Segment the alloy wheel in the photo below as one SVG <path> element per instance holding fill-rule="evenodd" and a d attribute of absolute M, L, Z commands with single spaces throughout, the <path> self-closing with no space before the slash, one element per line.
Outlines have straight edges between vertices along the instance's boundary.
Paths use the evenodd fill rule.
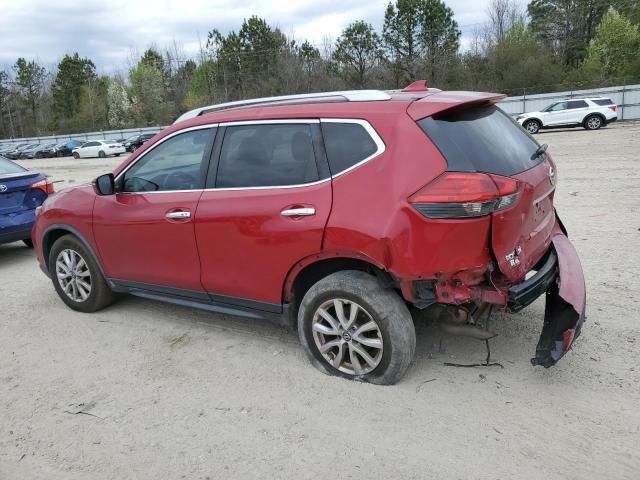
<path fill-rule="evenodd" d="M 56 260 L 56 275 L 61 288 L 70 299 L 76 302 L 83 302 L 87 300 L 91 292 L 92 286 L 90 270 L 88 265 L 81 255 L 77 251 L 70 249 L 64 249 L 59 254 Z"/>
<path fill-rule="evenodd" d="M 527 131 L 532 134 L 534 134 L 538 132 L 539 128 L 536 122 L 528 122 L 526 126 Z"/>
<path fill-rule="evenodd" d="M 600 118 L 596 117 L 590 117 L 587 122 L 587 126 L 591 129 L 597 129 L 600 127 L 601 123 L 601 122 Z"/>
<path fill-rule="evenodd" d="M 379 327 L 370 314 L 360 305 L 353 301 L 344 299 L 333 299 L 324 303 L 316 310 L 312 322 L 312 331 L 315 344 L 323 358 L 336 369 L 346 374 L 353 375 L 364 375 L 370 373 L 379 365 L 383 355 L 383 338 Z"/>

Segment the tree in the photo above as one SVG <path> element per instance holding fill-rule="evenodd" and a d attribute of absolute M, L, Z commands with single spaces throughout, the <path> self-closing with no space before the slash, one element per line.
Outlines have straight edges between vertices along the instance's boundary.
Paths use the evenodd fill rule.
<path fill-rule="evenodd" d="M 7 130 L 5 126 L 5 111 L 8 104 L 10 94 L 9 85 L 9 76 L 7 72 L 3 70 L 0 70 L 0 135 L 5 136 Z"/>
<path fill-rule="evenodd" d="M 127 126 L 129 122 L 131 106 L 131 103 L 122 80 L 113 77 L 108 83 L 107 92 L 108 124 L 110 128 L 123 128 Z"/>
<path fill-rule="evenodd" d="M 73 56 L 69 55 L 65 55 L 58 65 L 58 71 L 56 75 L 52 86 L 53 106 L 54 114 L 58 117 L 64 119 L 70 119 L 78 112 L 81 89 L 96 79 L 95 66 L 93 62 L 87 58 L 80 58 L 77 52 Z"/>
<path fill-rule="evenodd" d="M 45 68 L 41 66 L 34 60 L 28 62 L 22 57 L 16 61 L 14 68 L 16 75 L 16 83 L 20 90 L 24 100 L 31 112 L 32 120 L 32 131 L 38 132 L 37 110 L 38 112 L 38 102 L 43 93 L 46 72 Z"/>
<path fill-rule="evenodd" d="M 609 6 L 618 2 L 628 4 L 628 0 L 532 0 L 528 5 L 527 9 L 531 20 L 531 27 L 537 37 L 553 50 L 562 60 L 565 65 L 576 66 L 585 58 L 588 45 L 594 34 L 597 25 Z"/>
<path fill-rule="evenodd" d="M 517 24 L 523 24 L 525 19 L 519 3 L 515 0 L 491 0 L 486 10 L 487 15 L 489 19 L 488 34 L 490 41 L 496 43 L 504 41 L 507 35 L 513 26 Z"/>
<path fill-rule="evenodd" d="M 136 121 L 142 125 L 155 124 L 155 125 L 163 123 L 169 120 L 166 106 L 163 97 L 163 75 L 161 70 L 157 67 L 141 61 L 129 72 L 130 90 L 130 94 L 132 101 L 132 112 Z"/>
<path fill-rule="evenodd" d="M 432 81 L 443 81 L 446 74 L 447 66 L 455 59 L 459 46 L 460 31 L 453 17 L 453 12 L 442 0 L 397 0 L 395 5 L 391 3 L 387 6 L 383 30 L 383 37 L 398 83 L 406 84 L 423 75 Z"/>
<path fill-rule="evenodd" d="M 603 17 L 589 46 L 586 62 L 595 63 L 603 67 L 605 74 L 614 77 L 619 77 L 627 74 L 640 73 L 640 71 L 634 71 L 638 65 L 638 57 L 640 50 L 640 33 L 637 25 L 633 25 L 629 19 L 610 6 L 608 11 Z"/>
<path fill-rule="evenodd" d="M 361 88 L 366 85 L 370 72 L 378 63 L 382 55 L 381 42 L 379 37 L 370 24 L 362 21 L 357 21 L 348 26 L 337 40 L 333 54 L 333 59 L 336 63 L 340 73 L 351 86 Z"/>

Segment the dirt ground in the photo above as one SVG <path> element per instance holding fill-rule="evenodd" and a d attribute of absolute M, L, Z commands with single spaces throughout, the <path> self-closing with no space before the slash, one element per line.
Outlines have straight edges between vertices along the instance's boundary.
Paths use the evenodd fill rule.
<path fill-rule="evenodd" d="M 72 312 L 59 300 L 49 280 L 39 271 L 33 252 L 18 243 L 0 246 L 0 479 L 128 479 L 303 478 L 556 479 L 637 479 L 640 471 L 640 252 L 640 123 L 626 123 L 589 133 L 581 129 L 540 133 L 538 140 L 548 144 L 560 171 L 556 205 L 581 256 L 588 284 L 587 323 L 575 347 L 557 367 L 547 370 L 529 365 L 541 327 L 544 303 L 539 300 L 517 315 L 500 315 L 493 328 L 501 335 L 492 342 L 492 354 L 505 368 L 451 368 L 442 362 L 477 362 L 485 358 L 482 342 L 443 335 L 435 327 L 418 324 L 417 355 L 404 381 L 394 387 L 378 387 L 325 376 L 309 366 L 295 334 L 266 323 L 233 318 L 130 297 L 95 315 Z M 69 184 L 83 182 L 117 164 L 122 159 L 53 159 L 23 162 Z"/>

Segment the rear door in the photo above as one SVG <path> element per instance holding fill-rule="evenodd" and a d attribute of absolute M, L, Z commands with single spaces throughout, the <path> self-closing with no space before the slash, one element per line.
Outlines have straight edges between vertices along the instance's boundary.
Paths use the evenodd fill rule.
<path fill-rule="evenodd" d="M 581 123 L 587 114 L 589 109 L 589 106 L 585 100 L 572 100 L 567 103 L 567 122 L 570 123 L 577 124 Z"/>
<path fill-rule="evenodd" d="M 507 115 L 495 106 L 463 107 L 421 120 L 419 124 L 439 149 L 447 161 L 449 171 L 478 172 L 513 178 L 519 181 L 519 196 L 513 206 L 492 214 L 491 247 L 499 268 L 506 277 L 513 281 L 520 280 L 540 259 L 548 249 L 551 242 L 551 232 L 555 222 L 553 199 L 555 188 L 555 168 L 549 156 L 545 154 L 534 156 L 539 144 Z"/>
<path fill-rule="evenodd" d="M 321 250 L 324 228 L 330 212 L 332 195 L 328 169 L 321 159 L 319 122 L 315 120 L 292 120 L 237 123 L 222 127 L 213 155 L 219 159 L 215 168 L 210 168 L 207 188 L 201 197 L 196 214 L 195 228 L 202 269 L 202 283 L 207 292 L 216 300 L 233 304 L 277 311 L 281 309 L 283 283 L 288 272 L 299 260 Z"/>

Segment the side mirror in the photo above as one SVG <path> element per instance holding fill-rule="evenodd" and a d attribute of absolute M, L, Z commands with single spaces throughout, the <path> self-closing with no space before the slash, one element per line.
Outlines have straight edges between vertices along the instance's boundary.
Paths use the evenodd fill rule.
<path fill-rule="evenodd" d="M 107 173 L 96 178 L 95 183 L 95 187 L 98 194 L 104 196 L 109 195 L 113 195 L 115 192 L 115 186 L 114 175 L 111 173 Z"/>

